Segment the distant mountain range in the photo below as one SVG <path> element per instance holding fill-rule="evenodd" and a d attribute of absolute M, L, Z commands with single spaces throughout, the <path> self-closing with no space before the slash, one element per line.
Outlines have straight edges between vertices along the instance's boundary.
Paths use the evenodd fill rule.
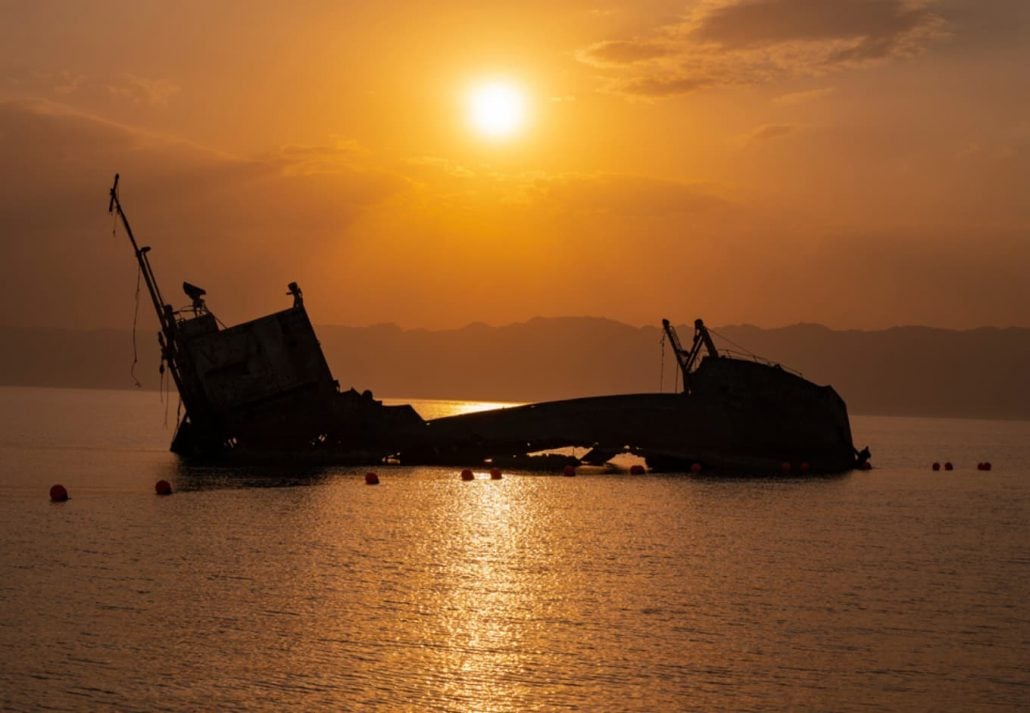
<path fill-rule="evenodd" d="M 342 388 L 372 389 L 376 396 L 524 401 L 604 394 L 672 390 L 678 381 L 671 349 L 665 348 L 663 373 L 660 327 L 634 327 L 600 318 L 538 318 L 497 328 L 477 323 L 451 331 L 405 330 L 391 324 L 363 327 L 321 326 L 316 329 L 330 365 Z M 794 369 L 819 384 L 832 384 L 848 403 L 851 413 L 872 414 L 1030 419 L 1030 328 L 984 328 L 961 331 L 916 327 L 899 327 L 877 331 L 839 331 L 812 324 L 800 324 L 770 330 L 746 325 L 715 328 L 717 345 L 740 352 L 744 349 Z M 132 388 L 133 343 L 129 331 L 0 328 L 0 385 L 105 388 Z M 158 353 L 155 335 L 148 331 L 138 334 L 139 360 L 134 372 L 145 388 L 158 388 Z M 678 327 L 682 340 L 689 345 L 693 326 Z"/>

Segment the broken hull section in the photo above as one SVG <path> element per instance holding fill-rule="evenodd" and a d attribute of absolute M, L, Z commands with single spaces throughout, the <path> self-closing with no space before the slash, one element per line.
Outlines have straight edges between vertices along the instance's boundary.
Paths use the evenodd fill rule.
<path fill-rule="evenodd" d="M 705 469 L 744 473 L 780 472 L 782 464 L 807 465 L 811 472 L 840 472 L 855 466 L 855 456 L 845 404 L 832 388 L 818 386 L 774 366 L 723 357 L 705 360 L 694 376 L 694 391 L 689 394 L 635 394 L 594 397 L 541 403 L 432 420 L 398 456 L 402 463 L 475 464 L 537 451 L 575 446 L 603 454 L 629 452 L 643 457 L 653 469 L 687 471 L 696 463 Z"/>

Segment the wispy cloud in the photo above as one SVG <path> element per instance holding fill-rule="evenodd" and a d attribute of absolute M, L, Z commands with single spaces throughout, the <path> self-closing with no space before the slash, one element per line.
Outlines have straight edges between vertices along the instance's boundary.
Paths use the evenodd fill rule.
<path fill-rule="evenodd" d="M 662 43 L 652 40 L 643 40 L 635 38 L 628 40 L 615 40 L 596 43 L 586 48 L 579 53 L 579 57 L 584 61 L 595 64 L 623 65 L 663 57 L 673 53 L 674 49 Z"/>
<path fill-rule="evenodd" d="M 281 147 L 277 153 L 270 157 L 271 162 L 281 165 L 286 175 L 306 175 L 331 174 L 352 171 L 358 166 L 361 158 L 369 152 L 354 140 L 341 137 L 333 137 L 330 143 L 316 145 L 288 144 Z"/>
<path fill-rule="evenodd" d="M 631 174 L 608 172 L 556 172 L 530 171 L 518 173 L 501 173 L 488 169 L 464 165 L 447 159 L 427 156 L 411 159 L 405 163 L 404 172 L 425 191 L 431 192 L 434 198 L 465 205 L 479 202 L 573 213 L 655 216 L 685 213 L 698 214 L 712 212 L 729 205 L 724 188 L 713 184 L 695 183 Z"/>
<path fill-rule="evenodd" d="M 106 85 L 108 92 L 113 96 L 124 98 L 134 103 L 148 105 L 154 107 L 166 107 L 170 98 L 181 91 L 180 86 L 167 79 L 154 79 L 126 74 L 120 82 Z"/>
<path fill-rule="evenodd" d="M 798 127 L 792 124 L 764 124 L 749 132 L 737 138 L 738 145 L 745 147 L 758 143 L 766 142 L 792 133 L 796 131 Z"/>
<path fill-rule="evenodd" d="M 789 106 L 802 104 L 824 98 L 833 94 L 836 90 L 832 87 L 825 87 L 816 89 L 792 92 L 776 96 L 772 101 L 777 104 Z"/>

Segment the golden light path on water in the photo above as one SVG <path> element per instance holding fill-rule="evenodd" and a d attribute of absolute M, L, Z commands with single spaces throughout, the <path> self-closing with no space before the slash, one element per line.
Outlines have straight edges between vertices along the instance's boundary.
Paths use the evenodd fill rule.
<path fill-rule="evenodd" d="M 446 562 L 446 579 L 459 583 L 451 595 L 452 603 L 445 616 L 449 650 L 453 659 L 451 667 L 460 671 L 460 675 L 442 682 L 444 699 L 475 701 L 482 710 L 504 710 L 510 707 L 511 697 L 490 697 L 490 690 L 498 685 L 497 679 L 521 668 L 524 646 L 524 624 L 513 614 L 525 607 L 533 608 L 532 596 L 509 563 L 516 562 L 520 541 L 519 532 L 512 526 L 513 510 L 522 511 L 518 519 L 525 523 L 524 503 L 514 496 L 511 487 L 480 488 L 475 497 L 461 501 L 456 517 L 464 526 L 447 534 L 451 555 Z"/>

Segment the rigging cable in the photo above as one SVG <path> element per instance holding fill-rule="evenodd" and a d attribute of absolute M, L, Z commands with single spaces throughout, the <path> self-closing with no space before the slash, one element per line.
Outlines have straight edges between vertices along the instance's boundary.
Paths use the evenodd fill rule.
<path fill-rule="evenodd" d="M 659 380 L 659 393 L 663 393 L 664 375 L 664 364 L 666 341 L 666 337 L 663 332 L 660 342 L 660 357 Z"/>
<path fill-rule="evenodd" d="M 739 349 L 745 355 L 749 357 L 754 361 L 776 366 L 780 368 L 801 376 L 802 372 L 789 366 L 785 366 L 780 363 L 771 361 L 770 359 L 751 351 L 723 335 L 710 328 L 707 331 L 717 336 L 722 340 Z"/>
<path fill-rule="evenodd" d="M 142 274 L 142 266 L 138 266 L 137 279 L 134 301 L 134 312 L 132 330 L 133 361 L 130 367 L 130 375 L 136 388 L 141 388 L 142 384 L 135 375 L 135 368 L 139 361 L 136 336 L 139 307 L 139 298 L 141 286 Z M 111 233 L 113 238 L 117 238 L 117 227 L 118 223 L 117 216 L 112 213 L 112 228 Z"/>
<path fill-rule="evenodd" d="M 724 335 L 711 328 L 708 328 L 708 332 L 717 336 L 724 341 L 742 351 L 741 352 L 755 360 L 764 360 L 764 358 L 730 339 Z"/>
<path fill-rule="evenodd" d="M 130 368 L 130 375 L 137 389 L 143 386 L 134 373 L 139 360 L 137 344 L 137 327 L 142 276 L 142 265 L 138 269 L 135 296 L 134 314 L 133 318 L 132 331 L 133 362 Z"/>

